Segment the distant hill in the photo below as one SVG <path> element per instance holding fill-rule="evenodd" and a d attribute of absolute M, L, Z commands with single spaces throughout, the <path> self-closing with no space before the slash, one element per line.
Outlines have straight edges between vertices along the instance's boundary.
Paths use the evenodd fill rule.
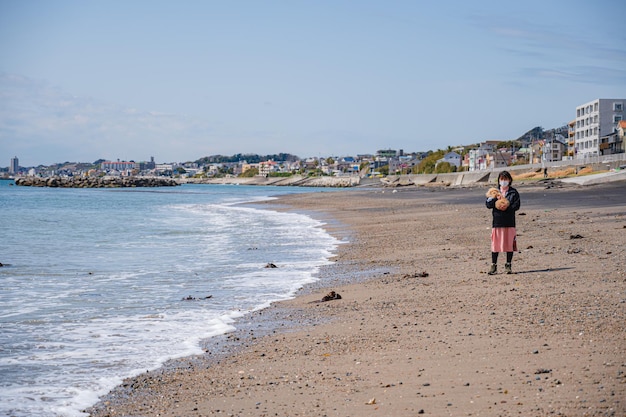
<path fill-rule="evenodd" d="M 535 127 L 524 134 L 517 139 L 517 141 L 525 145 L 529 143 L 533 140 L 543 139 L 544 137 L 544 131 L 542 127 Z"/>
<path fill-rule="evenodd" d="M 541 127 L 536 127 L 530 130 L 516 140 L 524 146 L 526 146 L 533 141 L 554 138 L 556 134 L 559 134 L 566 138 L 568 134 L 568 126 L 563 126 L 546 130 Z"/>

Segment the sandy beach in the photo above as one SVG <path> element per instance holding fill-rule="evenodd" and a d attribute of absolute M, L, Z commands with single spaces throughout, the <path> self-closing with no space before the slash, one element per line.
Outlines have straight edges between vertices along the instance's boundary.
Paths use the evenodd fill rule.
<path fill-rule="evenodd" d="M 289 196 L 259 204 L 269 209 L 302 211 L 325 222 L 327 231 L 343 241 L 332 264 L 320 272 L 320 282 L 303 289 L 298 297 L 245 317 L 234 332 L 206 343 L 204 355 L 175 361 L 126 381 L 88 411 L 92 417 L 117 416 L 418 416 L 626 416 L 626 182 L 583 187 L 544 181 L 530 184 L 515 184 L 523 202 L 517 217 L 518 247 L 511 276 L 503 273 L 505 256 L 501 256 L 498 275 L 486 275 L 490 262 L 491 212 L 484 206 L 486 186 L 458 189 L 420 187 L 355 189 Z M 319 302 L 332 289 L 341 295 L 341 299 Z"/>

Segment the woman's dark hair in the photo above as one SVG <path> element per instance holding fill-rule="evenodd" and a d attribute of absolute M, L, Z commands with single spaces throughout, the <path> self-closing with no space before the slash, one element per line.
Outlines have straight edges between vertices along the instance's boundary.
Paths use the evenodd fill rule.
<path fill-rule="evenodd" d="M 505 179 L 509 181 L 509 184 L 512 184 L 513 180 L 511 174 L 507 171 L 502 171 L 498 176 L 498 180 L 501 178 Z"/>

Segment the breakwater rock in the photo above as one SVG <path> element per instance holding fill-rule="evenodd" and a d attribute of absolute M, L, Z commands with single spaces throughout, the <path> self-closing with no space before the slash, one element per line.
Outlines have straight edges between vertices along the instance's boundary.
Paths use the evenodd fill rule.
<path fill-rule="evenodd" d="M 15 184 L 19 186 L 45 187 L 58 188 L 119 188 L 176 186 L 180 184 L 172 178 L 152 177 L 57 177 L 50 177 L 46 178 L 34 177 L 23 177 L 16 179 Z"/>

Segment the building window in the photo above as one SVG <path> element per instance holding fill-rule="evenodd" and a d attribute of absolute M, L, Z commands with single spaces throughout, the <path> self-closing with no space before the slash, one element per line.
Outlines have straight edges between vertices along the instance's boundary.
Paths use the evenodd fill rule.
<path fill-rule="evenodd" d="M 623 103 L 619 102 L 621 103 L 615 102 L 617 103 L 613 103 L 613 110 L 616 111 L 620 112 L 623 111 Z"/>
<path fill-rule="evenodd" d="M 622 120 L 622 116 L 620 115 L 613 115 L 613 123 L 618 123 Z"/>

